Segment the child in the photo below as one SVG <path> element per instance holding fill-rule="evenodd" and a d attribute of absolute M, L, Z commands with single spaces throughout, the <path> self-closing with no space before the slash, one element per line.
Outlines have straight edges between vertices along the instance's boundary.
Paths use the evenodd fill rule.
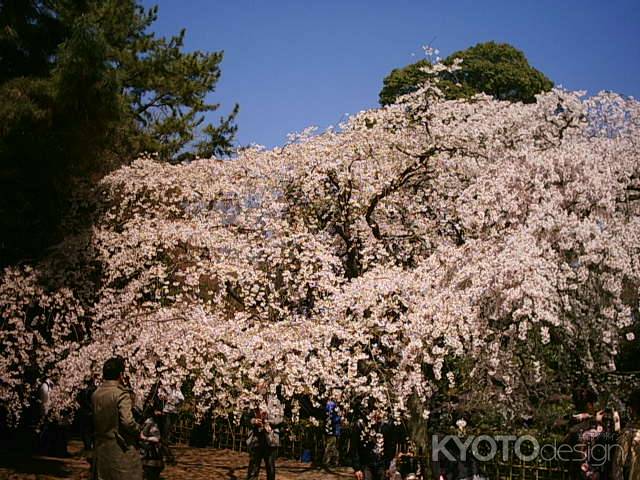
<path fill-rule="evenodd" d="M 147 480 L 159 480 L 160 474 L 164 467 L 164 464 L 161 445 L 161 436 L 159 426 L 159 418 L 162 412 L 155 411 L 153 416 L 149 418 L 144 422 L 140 436 L 141 440 L 141 449 L 142 461 L 144 472 L 144 478 Z"/>

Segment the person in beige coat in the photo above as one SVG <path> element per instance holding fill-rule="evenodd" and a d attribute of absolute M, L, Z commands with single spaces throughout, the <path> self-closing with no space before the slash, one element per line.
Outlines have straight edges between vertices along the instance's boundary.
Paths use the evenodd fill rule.
<path fill-rule="evenodd" d="M 123 358 L 115 357 L 106 361 L 103 367 L 103 382 L 92 395 L 92 400 L 95 434 L 95 455 L 98 477 L 102 480 L 142 480 L 143 476 L 142 462 L 136 444 L 141 431 L 132 414 L 132 401 L 131 392 L 123 385 L 124 363 Z"/>

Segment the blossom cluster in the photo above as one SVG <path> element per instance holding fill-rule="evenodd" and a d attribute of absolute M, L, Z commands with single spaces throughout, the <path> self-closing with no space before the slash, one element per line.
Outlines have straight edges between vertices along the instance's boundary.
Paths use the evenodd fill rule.
<path fill-rule="evenodd" d="M 470 100 L 444 101 L 436 81 L 386 107 L 357 113 L 336 128 L 317 135 L 304 131 L 283 148 L 245 150 L 232 160 L 203 159 L 173 166 L 145 156 L 109 175 L 100 182 L 96 222 L 82 240 L 72 235 L 48 259 L 30 267 L 6 269 L 0 281 L 0 346 L 0 400 L 15 420 L 29 403 L 39 379 L 54 378 L 53 414 L 66 416 L 76 409 L 75 394 L 111 355 L 126 358 L 132 386 L 140 401 L 158 377 L 185 386 L 198 413 L 238 414 L 256 397 L 255 386 L 264 379 L 294 403 L 304 395 L 317 402 L 339 396 L 345 410 L 370 406 L 404 419 L 417 413 L 425 419 L 453 395 L 465 408 L 498 407 L 506 418 L 529 409 L 533 391 L 550 389 L 576 370 L 593 379 L 610 370 L 625 335 L 637 320 L 640 283 L 639 151 L 640 113 L 637 102 L 607 93 L 586 100 L 578 93 L 554 89 L 531 104 L 500 102 L 482 94 Z"/>

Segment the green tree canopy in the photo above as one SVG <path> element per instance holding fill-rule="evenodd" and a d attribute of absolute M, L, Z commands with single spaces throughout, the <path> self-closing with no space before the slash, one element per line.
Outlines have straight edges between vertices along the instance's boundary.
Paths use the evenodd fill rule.
<path fill-rule="evenodd" d="M 69 193 L 78 192 L 77 182 L 95 179 L 144 151 L 154 153 L 166 161 L 177 161 L 190 156 L 218 156 L 232 153 L 237 106 L 217 124 L 206 124 L 204 114 L 218 110 L 219 105 L 208 101 L 207 96 L 214 90 L 221 73 L 222 52 L 184 52 L 184 30 L 169 38 L 159 37 L 149 31 L 158 14 L 157 7 L 146 10 L 134 0 L 3 0 L 0 4 L 0 223 L 0 266 L 25 256 L 35 255 L 56 239 Z"/>
<path fill-rule="evenodd" d="M 456 58 L 462 59 L 461 70 L 453 73 L 448 72 L 442 73 L 440 86 L 448 99 L 467 98 L 482 92 L 501 100 L 529 103 L 535 102 L 535 94 L 550 90 L 554 84 L 542 73 L 529 64 L 523 52 L 508 44 L 485 42 L 452 54 L 442 62 L 450 66 Z M 398 97 L 416 90 L 430 75 L 423 70 L 430 63 L 426 60 L 422 60 L 402 68 L 394 69 L 384 80 L 379 99 L 381 105 L 387 105 L 395 102 Z"/>

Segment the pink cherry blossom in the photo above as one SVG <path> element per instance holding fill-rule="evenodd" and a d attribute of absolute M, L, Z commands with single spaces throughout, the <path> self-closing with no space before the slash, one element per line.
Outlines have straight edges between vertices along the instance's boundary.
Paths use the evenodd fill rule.
<path fill-rule="evenodd" d="M 640 111 L 637 101 L 606 93 L 585 100 L 580 93 L 558 90 L 539 96 L 536 104 L 507 103 L 480 95 L 469 101 L 443 101 L 437 83 L 430 83 L 388 107 L 360 112 L 326 133 L 305 130 L 280 149 L 248 148 L 231 160 L 203 159 L 171 166 L 146 155 L 106 176 L 97 188 L 96 219 L 89 235 L 71 235 L 47 259 L 31 266 L 6 268 L 0 282 L 0 346 L 0 401 L 17 421 L 44 375 L 54 378 L 53 413 L 64 416 L 75 411 L 75 394 L 106 359 L 115 354 L 125 356 L 139 403 L 157 377 L 156 362 L 161 361 L 160 375 L 186 385 L 199 413 L 238 414 L 255 399 L 255 385 L 264 378 L 291 400 L 307 394 L 318 403 L 331 392 L 340 392 L 345 411 L 373 400 L 378 408 L 403 419 L 415 411 L 428 418 L 446 395 L 454 389 L 468 406 L 489 405 L 502 410 L 506 420 L 528 408 L 532 390 L 549 391 L 568 375 L 551 357 L 597 379 L 610 370 L 621 340 L 637 315 L 640 283 L 639 151 Z"/>

